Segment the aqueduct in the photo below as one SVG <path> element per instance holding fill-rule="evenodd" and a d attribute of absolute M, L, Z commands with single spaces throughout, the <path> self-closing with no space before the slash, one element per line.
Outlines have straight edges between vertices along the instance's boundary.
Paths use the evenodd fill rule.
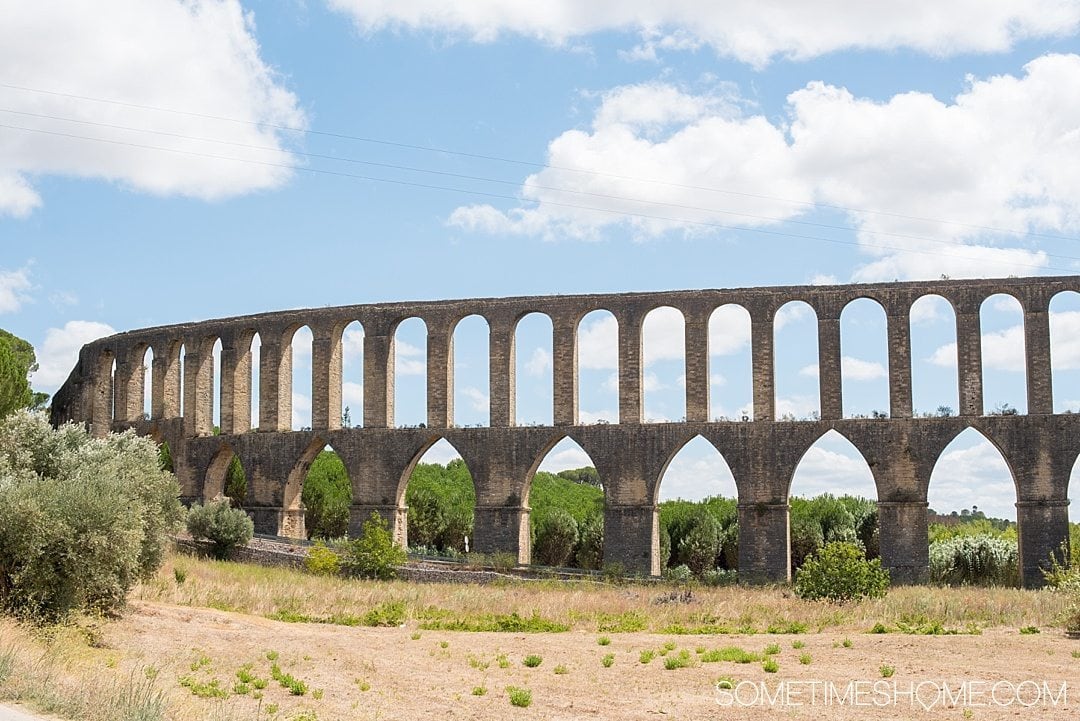
<path fill-rule="evenodd" d="M 786 581 L 790 577 L 789 490 L 795 467 L 811 444 L 832 429 L 847 437 L 868 462 L 877 489 L 881 558 L 896 582 L 919 582 L 928 574 L 927 495 L 931 470 L 945 446 L 967 427 L 976 428 L 1001 451 L 1014 477 L 1023 585 L 1040 586 L 1041 570 L 1068 539 L 1068 481 L 1080 447 L 1080 415 L 1053 413 L 1048 304 L 1057 293 L 1080 290 L 1080 276 L 523 297 L 361 305 L 277 312 L 129 331 L 84 345 L 77 365 L 52 401 L 53 422 L 86 422 L 95 434 L 129 427 L 169 442 L 185 502 L 214 497 L 222 488 L 225 467 L 235 452 L 249 478 L 245 506 L 260 533 L 302 535 L 301 483 L 315 455 L 328 444 L 342 457 L 353 487 L 350 528 L 354 529 L 375 510 L 390 520 L 400 540 L 405 532 L 404 487 L 416 460 L 440 438 L 454 444 L 471 471 L 477 493 L 473 547 L 482 552 L 505 551 L 530 560 L 528 489 L 541 459 L 560 439 L 571 437 L 592 457 L 604 484 L 605 560 L 642 573 L 659 573 L 658 485 L 670 459 L 689 441 L 700 434 L 728 460 L 738 492 L 740 578 L 749 581 Z M 945 298 L 955 310 L 959 413 L 950 417 L 914 417 L 912 404 L 910 315 L 913 302 L 930 293 Z M 846 304 L 865 297 L 881 304 L 887 320 L 889 409 L 884 418 L 842 418 L 840 316 Z M 999 292 L 1014 297 L 1023 309 L 1028 413 L 1012 415 L 984 414 L 980 318 L 981 302 Z M 775 421 L 774 323 L 778 309 L 794 299 L 808 303 L 817 314 L 820 419 L 806 421 Z M 738 421 L 709 420 L 709 320 L 714 308 L 737 303 L 750 314 L 754 419 Z M 642 325 L 646 313 L 665 305 L 679 310 L 685 321 L 685 421 L 643 423 Z M 618 423 L 582 425 L 578 409 L 578 327 L 583 316 L 596 309 L 609 310 L 618 321 Z M 553 425 L 515 426 L 515 329 L 520 319 L 535 311 L 551 318 L 553 338 Z M 453 403 L 453 332 L 459 320 L 479 314 L 489 324 L 490 420 L 488 427 L 455 427 Z M 421 427 L 395 428 L 394 400 L 395 330 L 403 320 L 419 316 L 427 326 L 427 422 Z M 342 428 L 342 338 L 345 327 L 356 320 L 363 326 L 363 427 Z M 312 330 L 312 428 L 291 431 L 291 338 L 302 325 Z M 257 429 L 251 429 L 251 340 L 260 335 Z M 211 349 L 220 341 L 220 435 L 213 435 L 214 371 Z M 146 349 L 153 350 L 150 414 L 143 414 Z"/>

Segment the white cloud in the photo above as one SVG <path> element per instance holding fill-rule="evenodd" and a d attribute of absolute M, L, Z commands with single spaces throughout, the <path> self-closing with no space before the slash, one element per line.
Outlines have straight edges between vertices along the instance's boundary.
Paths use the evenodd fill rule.
<path fill-rule="evenodd" d="M 610 423 L 618 423 L 618 412 L 614 410 L 604 409 L 592 412 L 582 409 L 579 412 L 579 422 L 584 425 L 593 424 L 602 421 Z"/>
<path fill-rule="evenodd" d="M 788 416 L 793 416 L 797 419 L 805 419 L 809 417 L 814 413 L 819 412 L 819 401 L 817 395 L 807 395 L 777 398 L 775 411 L 777 418 Z"/>
<path fill-rule="evenodd" d="M 292 394 L 292 428 L 296 430 L 306 427 L 311 427 L 312 411 L 311 399 L 308 395 L 294 391 Z"/>
<path fill-rule="evenodd" d="M 362 384 L 348 381 L 342 383 L 342 399 L 343 407 L 348 405 L 353 421 L 353 425 L 358 425 L 361 419 L 364 398 Z"/>
<path fill-rule="evenodd" d="M 794 475 L 791 490 L 792 495 L 812 497 L 827 492 L 837 494 L 849 493 L 875 498 L 877 494 L 870 469 L 862 458 L 854 450 L 829 448 L 823 443 L 811 446 L 801 460 Z"/>
<path fill-rule="evenodd" d="M 532 376 L 541 376 L 549 373 L 552 369 L 552 356 L 545 348 L 536 347 L 531 356 L 524 366 L 525 371 Z"/>
<path fill-rule="evenodd" d="M 14 312 L 20 309 L 22 304 L 30 300 L 27 291 L 31 290 L 30 271 L 28 266 L 14 271 L 0 270 L 0 313 Z M 0 188 L 0 198 L 2 198 L 2 188 Z"/>
<path fill-rule="evenodd" d="M 994 370 L 1020 372 L 1025 371 L 1025 342 L 1023 325 L 1016 325 L 999 331 L 990 332 L 982 334 L 982 359 L 984 367 Z M 1073 336 L 1062 333 L 1062 342 L 1054 346 L 1058 352 L 1054 361 L 1055 368 L 1070 369 L 1080 368 L 1080 342 L 1073 340 Z M 953 342 L 938 347 L 928 359 L 930 363 L 943 367 L 955 368 L 957 364 L 957 344 Z M 1070 312 L 1050 315 L 1056 324 L 1073 332 L 1080 331 L 1080 312 Z M 1063 319 L 1057 316 L 1069 316 Z"/>
<path fill-rule="evenodd" d="M 882 363 L 860 359 L 848 356 L 843 356 L 841 360 L 843 378 L 857 381 L 866 381 L 886 378 L 888 374 L 886 368 Z"/>
<path fill-rule="evenodd" d="M 405 376 L 417 376 L 426 375 L 427 368 L 426 351 L 420 348 L 400 339 L 395 339 L 395 374 Z"/>
<path fill-rule="evenodd" d="M 1050 312 L 1052 362 L 1055 370 L 1075 370 L 1080 369 L 1080 311 Z"/>
<path fill-rule="evenodd" d="M 670 360 L 684 361 L 685 355 L 685 321 L 681 312 L 673 308 L 664 306 L 651 311 L 644 319 L 642 331 L 643 353 L 643 361 L 646 367 L 661 361 Z"/>
<path fill-rule="evenodd" d="M 87 343 L 111 335 L 116 332 L 111 326 L 98 322 L 74 320 L 68 322 L 61 328 L 51 328 L 46 331 L 44 342 L 36 351 L 39 368 L 32 376 L 32 384 L 36 390 L 52 393 L 65 381 L 77 362 L 80 349 Z"/>
<path fill-rule="evenodd" d="M 996 448 L 974 431 L 965 431 L 941 456 L 934 468 L 929 482 L 928 499 L 933 510 L 944 513 L 976 505 L 988 515 L 1007 518 L 1015 518 L 1016 491 L 1007 466 Z"/>
<path fill-rule="evenodd" d="M 817 363 L 803 366 L 798 372 L 799 376 L 818 378 L 819 376 L 819 368 Z"/>
<path fill-rule="evenodd" d="M 660 500 L 666 500 L 680 498 L 688 500 L 698 500 L 710 496 L 736 497 L 737 493 L 734 478 L 728 465 L 723 457 L 705 441 L 694 439 L 673 458 L 661 480 L 660 489 Z"/>
<path fill-rule="evenodd" d="M 550 0 L 541 3 L 513 0 L 448 3 L 437 0 L 328 0 L 329 6 L 349 16 L 363 35 L 390 28 L 432 32 L 467 38 L 475 42 L 491 42 L 509 33 L 558 44 L 599 32 L 638 32 L 641 44 L 621 54 L 631 60 L 656 60 L 657 51 L 693 50 L 707 44 L 716 53 L 761 67 L 775 57 L 806 59 L 840 50 L 859 48 L 892 50 L 907 48 L 936 56 L 968 52 L 1000 52 L 1008 49 L 1021 39 L 1071 34 L 1080 22 L 1080 9 L 1074 3 L 1051 0 L 1013 0 L 985 3 L 974 0 L 946 3 L 923 0 L 901 4 L 866 4 L 851 0 L 812 4 L 769 0 L 734 0 L 720 4 L 685 0 L 658 3 L 647 0 Z"/>
<path fill-rule="evenodd" d="M 445 465 L 450 461 L 461 457 L 453 445 L 444 439 L 440 439 L 421 457 L 420 462 Z"/>
<path fill-rule="evenodd" d="M 342 335 L 342 349 L 345 358 L 358 358 L 362 357 L 363 349 L 364 334 L 363 330 L 348 327 Z"/>
<path fill-rule="evenodd" d="M 714 224 L 766 227 L 799 217 L 815 203 L 865 210 L 846 212 L 867 262 L 853 274 L 856 281 L 916 278 L 1029 275 L 1048 264 L 1047 254 L 1016 242 L 1014 232 L 1076 232 L 1080 227 L 1080 166 L 1069 161 L 1080 153 L 1080 55 L 1047 55 L 1028 62 L 1022 75 L 969 79 L 963 91 L 947 103 L 921 91 L 898 94 L 884 101 L 857 98 L 846 89 L 815 81 L 788 95 L 788 117 L 777 120 L 744 113 L 727 88 L 693 92 L 667 84 L 651 83 L 614 88 L 602 96 L 589 128 L 568 130 L 549 142 L 547 168 L 525 179 L 520 193 L 527 204 L 504 212 L 485 205 L 459 208 L 448 219 L 449 224 L 478 231 L 536 235 L 549 238 L 594 239 L 617 227 L 640 239 L 672 234 L 723 234 Z M 576 197 L 567 190 L 595 194 Z M 919 218 L 948 219 L 946 224 Z M 590 175 L 572 168 L 598 170 Z"/>
<path fill-rule="evenodd" d="M 103 179 L 137 191 L 160 195 L 179 195 L 212 200 L 279 186 L 290 177 L 295 158 L 285 147 L 284 134 L 270 125 L 302 127 L 306 121 L 295 96 L 285 88 L 279 75 L 261 59 L 252 14 L 243 10 L 238 0 L 120 0 L 108 3 L 26 3 L 0 0 L 0 65 L 13 73 L 8 82 L 58 95 L 0 88 L 0 104 L 11 112 L 0 113 L 0 123 L 41 131 L 4 130 L 0 153 L 0 213 L 23 217 L 42 203 L 29 179 L 50 174 Z M 257 162 L 240 162 L 202 157 L 197 154 L 225 156 Z M 103 126 L 112 125 L 155 131 L 138 132 Z M 110 103 L 78 99 L 69 95 L 115 101 Z M 227 117 L 241 122 L 216 121 L 205 116 Z M 44 115 L 84 122 L 70 122 L 40 117 Z M 103 142 L 55 135 L 91 137 Z M 168 148 L 167 152 L 132 145 Z M 221 142 L 199 141 L 207 136 Z"/>
<path fill-rule="evenodd" d="M 709 323 L 709 343 L 710 355 L 731 355 L 739 352 L 749 347 L 751 332 L 751 323 L 748 311 L 740 306 L 730 304 L 719 307 L 712 313 Z"/>
<path fill-rule="evenodd" d="M 487 412 L 489 409 L 489 395 L 476 387 L 463 387 L 459 392 L 468 400 L 472 410 L 480 412 Z"/>
<path fill-rule="evenodd" d="M 618 369 L 618 323 L 613 315 L 605 313 L 586 318 L 579 327 L 578 336 L 578 344 L 579 365 L 580 369 L 613 370 Z"/>
<path fill-rule="evenodd" d="M 79 298 L 75 293 L 67 291 L 55 291 L 49 295 L 49 302 L 58 310 L 62 310 L 68 307 L 79 305 Z"/>
<path fill-rule="evenodd" d="M 556 473 L 563 470 L 580 468 L 595 465 L 588 454 L 575 443 L 564 440 L 555 446 L 542 461 L 538 469 L 545 472 Z"/>

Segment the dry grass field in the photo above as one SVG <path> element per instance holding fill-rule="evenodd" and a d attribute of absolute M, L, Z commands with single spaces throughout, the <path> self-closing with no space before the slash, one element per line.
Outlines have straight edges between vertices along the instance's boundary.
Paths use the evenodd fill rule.
<path fill-rule="evenodd" d="M 897 588 L 881 599 L 843 605 L 801 601 L 785 589 L 693 588 L 542 581 L 489 586 L 383 583 L 319 577 L 292 571 L 172 556 L 153 580 L 138 587 L 122 619 L 81 621 L 46 633 L 0 622 L 0 697 L 70 718 L 220 720 L 442 719 L 871 718 L 1075 718 L 1080 712 L 1080 641 L 1068 639 L 1055 624 L 1066 603 L 1062 594 L 1004 589 Z"/>

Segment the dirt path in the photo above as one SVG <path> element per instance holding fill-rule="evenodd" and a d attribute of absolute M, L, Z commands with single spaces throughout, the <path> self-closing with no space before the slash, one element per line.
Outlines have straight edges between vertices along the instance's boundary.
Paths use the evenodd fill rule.
<path fill-rule="evenodd" d="M 123 654 L 110 672 L 128 673 L 135 667 L 151 665 L 158 669 L 161 688 L 168 689 L 191 719 L 204 718 L 213 705 L 224 704 L 240 717 L 253 718 L 269 709 L 285 720 L 306 709 L 316 712 L 318 719 L 633 719 L 725 717 L 723 703 L 740 706 L 738 718 L 874 719 L 879 718 L 1077 718 L 1080 703 L 1080 644 L 1053 630 L 1026 636 L 1013 629 L 989 630 L 977 636 L 845 635 L 833 633 L 790 635 L 672 636 L 641 633 L 611 634 L 611 645 L 601 646 L 595 633 L 514 634 L 419 631 L 414 628 L 368 628 L 282 623 L 248 615 L 140 602 L 126 618 L 108 628 L 104 653 Z M 213 681 L 230 693 L 242 666 L 259 678 L 269 678 L 272 664 L 308 685 L 304 696 L 293 696 L 271 679 L 262 699 L 233 694 L 225 701 L 199 699 L 179 683 L 206 690 Z M 700 652 L 734 646 L 760 655 L 770 643 L 779 645 L 778 672 L 768 674 L 760 663 L 702 662 Z M 513 708 L 506 689 L 511 685 L 531 691 L 531 707 Z M 684 652 L 692 666 L 668 671 L 664 663 Z M 715 686 L 721 676 L 737 684 L 738 697 Z M 521 663 L 526 655 L 539 655 L 543 662 L 531 669 Z M 951 705 L 942 693 L 950 693 L 969 694 Z M 658 654 L 648 663 L 641 663 L 641 653 L 652 650 Z M 1039 703 L 1026 708 L 1017 701 L 1016 688 L 1025 703 Z"/>

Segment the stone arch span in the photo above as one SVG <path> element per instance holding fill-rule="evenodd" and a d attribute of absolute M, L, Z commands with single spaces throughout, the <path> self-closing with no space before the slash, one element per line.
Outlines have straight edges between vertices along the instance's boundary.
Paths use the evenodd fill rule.
<path fill-rule="evenodd" d="M 261 532 L 277 533 L 291 504 L 290 473 L 316 439 L 332 445 L 346 465 L 354 493 L 349 523 L 354 534 L 372 510 L 395 516 L 402 471 L 433 436 L 444 437 L 460 450 L 474 476 L 477 494 L 476 547 L 518 552 L 527 480 L 542 449 L 561 435 L 571 435 L 590 455 L 603 476 L 607 500 L 605 555 L 632 571 L 653 572 L 650 531 L 656 478 L 677 447 L 699 433 L 727 459 L 738 484 L 740 521 L 739 566 L 742 580 L 786 580 L 787 484 L 798 458 L 825 430 L 837 429 L 860 450 L 875 476 L 881 513 L 883 559 L 916 580 L 925 568 L 924 555 L 901 532 L 925 522 L 926 493 L 933 462 L 951 438 L 969 424 L 994 441 L 1010 464 L 1015 478 L 1025 585 L 1040 584 L 1039 566 L 1067 537 L 1068 478 L 1080 445 L 1080 414 L 1053 413 L 1048 303 L 1061 292 L 1080 292 L 1080 275 L 823 286 L 770 287 L 613 294 L 489 298 L 300 309 L 126 331 L 85 345 L 69 378 L 53 397 L 52 420 L 88 423 L 96 435 L 131 426 L 146 434 L 154 426 L 169 443 L 185 500 L 200 498 L 206 468 L 225 442 L 242 458 L 249 483 L 246 507 Z M 313 430 L 291 431 L 288 422 L 283 343 L 288 328 L 312 328 L 314 378 L 333 379 L 338 330 L 355 321 L 363 326 L 363 427 L 339 428 L 338 397 L 313 381 Z M 841 418 L 841 354 L 835 341 L 841 309 L 857 298 L 872 298 L 886 311 L 890 410 L 887 418 Z M 911 305 L 925 295 L 940 295 L 955 309 L 955 369 L 959 390 L 953 414 L 913 417 Z M 821 418 L 794 423 L 775 422 L 775 312 L 790 301 L 805 301 L 818 317 L 817 389 L 823 404 Z M 1000 292 L 1016 298 L 1022 309 L 1028 414 L 991 416 L 984 413 L 980 311 L 983 301 Z M 684 317 L 687 420 L 668 423 L 642 423 L 642 321 L 651 309 L 667 306 Z M 708 404 L 709 314 L 732 303 L 749 314 L 753 408 L 734 418 L 713 418 Z M 454 428 L 448 410 L 450 331 L 457 319 L 479 314 L 489 323 L 490 428 Z M 552 319 L 552 424 L 514 426 L 513 332 L 517 320 L 534 311 Z M 580 319 L 601 308 L 615 316 L 616 388 L 618 418 L 604 424 L 582 424 L 579 415 Z M 420 318 L 428 330 L 428 352 L 412 359 L 427 375 L 425 423 L 394 428 L 394 330 L 406 318 Z M 138 383 L 131 359 L 145 346 L 153 349 L 151 419 L 134 419 L 132 393 Z M 221 343 L 221 436 L 210 436 L 212 386 L 204 361 L 217 338 Z M 260 338 L 257 390 L 251 380 L 251 339 Z M 258 433 L 249 429 L 250 400 L 259 397 Z M 896 526 L 891 547 L 886 541 L 887 525 Z"/>

